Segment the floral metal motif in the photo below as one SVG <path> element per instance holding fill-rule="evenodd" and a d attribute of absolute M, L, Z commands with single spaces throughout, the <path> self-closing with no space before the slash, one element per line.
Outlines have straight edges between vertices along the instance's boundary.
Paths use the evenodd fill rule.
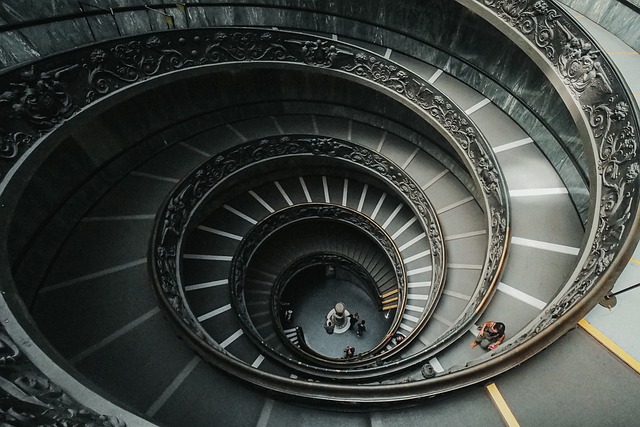
<path fill-rule="evenodd" d="M 274 32 L 266 32 L 236 31 L 229 32 L 223 31 L 219 31 L 214 35 L 213 40 L 206 46 L 204 57 L 206 61 L 213 63 L 237 61 L 272 61 L 297 60 L 284 45 L 281 37 L 277 37 Z"/>
<path fill-rule="evenodd" d="M 338 55 L 343 54 L 351 55 L 352 53 L 348 51 L 340 49 L 333 43 L 327 40 L 321 40 L 320 39 L 313 41 L 309 40 L 305 41 L 287 40 L 288 43 L 292 43 L 300 45 L 303 63 L 319 67 L 326 67 L 328 68 L 333 66 Z"/>
<path fill-rule="evenodd" d="M 78 65 L 63 66 L 52 70 L 37 70 L 33 65 L 20 73 L 20 83 L 10 83 L 10 88 L 0 95 L 0 108 L 4 107 L 3 115 L 13 119 L 23 119 L 34 125 L 37 129 L 44 130 L 48 129 L 70 117 L 79 109 L 74 102 L 68 90 L 68 84 L 62 81 L 63 76 L 78 68 Z"/>
<path fill-rule="evenodd" d="M 178 70 L 211 64 L 266 61 L 294 63 L 350 74 L 354 77 L 372 82 L 402 98 L 406 103 L 417 107 L 458 146 L 471 174 L 480 185 L 487 199 L 485 208 L 502 206 L 506 195 L 493 154 L 479 132 L 464 116 L 464 112 L 446 100 L 445 96 L 418 76 L 383 58 L 353 46 L 309 35 L 260 30 L 227 28 L 176 31 L 149 36 L 145 35 L 134 36 L 125 41 L 120 40 L 102 43 L 86 49 L 78 49 L 66 57 L 67 65 L 59 66 L 60 58 L 56 58 L 56 66 L 47 71 L 39 65 L 15 70 L 0 76 L 0 120 L 12 115 L 18 119 L 7 121 L 2 144 L 4 166 L 10 167 L 26 150 L 30 135 L 45 137 L 60 124 L 105 96 L 134 84 Z M 184 195 L 173 200 L 164 219 L 162 240 L 166 253 L 158 254 L 166 268 L 161 276 L 162 288 L 173 289 L 176 283 L 171 271 L 171 253 L 176 250 L 175 239 L 188 219 L 183 203 L 197 199 L 210 179 L 226 170 L 234 170 L 245 156 L 260 156 L 260 149 L 255 152 L 237 153 L 235 158 L 218 158 L 219 166 L 211 165 Z M 419 188 L 405 181 L 399 168 L 393 169 L 389 167 L 386 179 L 398 186 L 428 223 L 436 220 L 422 208 Z M 428 234 L 433 240 L 433 256 L 443 258 L 440 230 L 430 229 Z M 499 272 L 493 271 L 481 276 L 491 280 L 487 283 L 478 283 L 480 287 L 495 286 Z M 384 171 L 387 166 L 372 155 L 363 159 Z M 298 146 L 292 142 L 276 148 L 295 155 Z M 188 317 L 188 309 L 169 298 L 169 302 Z M 508 224 L 508 209 L 500 213 Z M 437 290 L 445 276 L 432 284 Z M 324 149 L 323 143 L 316 142 L 317 149 Z M 351 154 L 356 159 L 360 154 L 355 150 Z M 198 336 L 203 334 L 193 325 Z"/>
<path fill-rule="evenodd" d="M 416 211 L 427 232 L 432 252 L 433 277 L 429 307 L 425 311 L 425 316 L 429 316 L 433 309 L 441 291 L 445 275 L 445 261 L 442 233 L 433 208 L 421 189 L 403 170 L 382 156 L 361 146 L 332 138 L 322 138 L 302 136 L 284 136 L 277 138 L 265 139 L 237 146 L 220 153 L 193 172 L 170 197 L 160 216 L 162 220 L 158 227 L 153 245 L 155 254 L 154 271 L 160 294 L 186 327 L 199 337 L 205 337 L 206 342 L 212 341 L 189 310 L 179 284 L 179 258 L 176 252 L 184 233 L 189 227 L 189 219 L 194 215 L 194 211 L 222 180 L 230 177 L 233 173 L 250 165 L 264 160 L 295 155 L 309 155 L 339 159 L 365 168 L 396 188 Z M 234 259 L 232 276 L 242 278 L 241 270 L 248 264 L 251 253 L 239 250 Z M 384 239 L 377 239 L 388 254 L 397 252 L 395 246 Z M 402 283 L 404 275 L 402 262 L 395 262 L 397 279 Z M 234 295 L 243 295 L 243 279 L 232 285 Z M 279 223 L 273 219 L 266 227 L 268 233 L 273 232 Z M 240 316 L 249 316 L 241 303 L 237 307 Z M 360 228 L 375 234 L 366 223 L 360 222 Z M 250 239 L 255 245 L 244 243 L 247 248 L 258 244 L 260 240 Z M 357 215 L 338 215 L 352 221 Z M 282 221 L 291 221 L 290 214 L 284 215 Z M 327 211 L 332 207 L 323 207 Z M 251 323 L 247 317 L 245 323 Z M 259 234 L 249 233 L 255 237 Z"/>
<path fill-rule="evenodd" d="M 562 51 L 558 58 L 558 70 L 564 78 L 566 84 L 573 88 L 576 93 L 581 94 L 589 87 L 594 87 L 604 93 L 612 93 L 611 83 L 605 72 L 599 59 L 601 53 L 594 48 L 590 42 L 575 35 L 558 20 L 557 26 L 564 35 L 565 41 L 562 45 Z"/>
<path fill-rule="evenodd" d="M 97 48 L 90 53 L 90 61 L 84 64 L 88 71 L 87 79 L 92 89 L 86 95 L 86 104 L 90 103 L 100 96 L 120 87 L 158 74 L 196 65 L 195 60 L 185 59 L 185 54 L 175 49 L 163 46 L 158 36 L 151 36 L 145 42 L 137 40 L 119 44 L 111 48 L 108 53 L 103 48 Z"/>
<path fill-rule="evenodd" d="M 498 348 L 495 354 L 502 354 L 541 333 L 555 323 L 580 301 L 597 288 L 607 285 L 598 280 L 615 262 L 624 241 L 629 238 L 629 229 L 638 209 L 637 190 L 640 169 L 638 155 L 638 118 L 631 112 L 627 95 L 613 68 L 591 40 L 565 13 L 550 1 L 510 0 L 474 0 L 482 3 L 508 24 L 518 29 L 545 53 L 585 114 L 592 133 L 596 151 L 596 169 L 599 179 L 602 197 L 592 206 L 592 215 L 596 224 L 596 234 L 587 248 L 588 253 L 584 264 L 578 268 L 576 277 L 528 328 L 516 339 Z M 526 26 L 520 25 L 525 21 L 532 22 Z"/>
<path fill-rule="evenodd" d="M 7 335 L 4 329 L 0 329 L 0 395 L 2 402 L 0 406 L 0 418 L 4 425 L 37 426 L 75 426 L 116 427 L 126 427 L 125 423 L 113 416 L 101 415 L 79 404 L 45 376 L 23 355 L 11 338 Z"/>
<path fill-rule="evenodd" d="M 22 146 L 26 146 L 26 147 L 30 146 L 33 139 L 32 136 L 22 132 L 18 132 L 13 134 L 5 134 L 0 128 L 0 158 L 11 159 L 16 158 L 20 152 Z"/>

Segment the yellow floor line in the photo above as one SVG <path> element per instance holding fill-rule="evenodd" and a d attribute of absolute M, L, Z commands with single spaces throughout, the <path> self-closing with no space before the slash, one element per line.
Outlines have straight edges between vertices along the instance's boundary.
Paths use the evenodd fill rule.
<path fill-rule="evenodd" d="M 634 258 L 630 258 L 630 262 L 636 263 L 636 264 L 640 265 L 640 260 L 638 260 Z"/>
<path fill-rule="evenodd" d="M 640 362 L 626 352 L 587 321 L 587 320 L 581 319 L 578 324 L 587 332 L 629 366 L 640 374 Z"/>
<path fill-rule="evenodd" d="M 640 53 L 633 51 L 608 51 L 607 54 L 618 54 L 627 55 L 625 54 L 633 55 L 637 55 Z"/>
<path fill-rule="evenodd" d="M 486 388 L 489 393 L 503 420 L 508 427 L 518 427 L 520 426 L 518 422 L 508 406 L 502 395 L 495 384 L 496 383 L 490 383 Z"/>

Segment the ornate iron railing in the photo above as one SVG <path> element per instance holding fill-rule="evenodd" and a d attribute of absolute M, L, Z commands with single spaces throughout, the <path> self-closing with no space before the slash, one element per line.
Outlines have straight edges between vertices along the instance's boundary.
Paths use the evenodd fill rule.
<path fill-rule="evenodd" d="M 25 155 L 46 146 L 48 137 L 79 114 L 99 105 L 102 100 L 115 100 L 128 88 L 170 73 L 186 70 L 196 73 L 208 66 L 223 64 L 257 64 L 291 66 L 296 65 L 370 85 L 410 107 L 441 132 L 455 147 L 485 197 L 484 204 L 487 220 L 500 225 L 490 230 L 486 262 L 473 301 L 481 308 L 495 289 L 502 259 L 507 250 L 508 214 L 507 194 L 493 155 L 478 129 L 465 118 L 465 114 L 439 91 L 418 76 L 386 59 L 365 50 L 323 38 L 280 31 L 227 28 L 181 31 L 132 37 L 70 52 L 7 71 L 0 78 L 0 117 L 4 118 L 0 135 L 0 163 L 1 191 L 7 188 L 15 171 L 23 163 Z M 158 248 L 155 260 L 157 268 L 167 273 L 175 269 L 175 247 Z M 176 303 L 176 295 L 165 275 L 157 278 L 167 292 L 169 305 Z M 170 204 L 170 220 L 174 226 L 181 221 L 179 204 Z M 434 286 L 441 286 L 445 269 L 434 268 L 443 264 L 438 259 L 433 270 L 442 277 L 433 281 Z M 435 258 L 442 257 L 440 246 L 432 245 Z M 197 339 L 207 340 L 201 333 L 195 332 Z M 431 229 L 433 236 L 440 236 L 439 230 Z M 208 343 L 223 352 L 215 343 Z"/>
<path fill-rule="evenodd" d="M 157 292 L 176 320 L 203 345 L 215 350 L 221 349 L 204 330 L 190 310 L 182 289 L 180 272 L 181 268 L 180 252 L 185 231 L 195 225 L 188 223 L 202 205 L 206 205 L 206 200 L 214 195 L 221 183 L 238 173 L 248 174 L 251 166 L 266 164 L 284 158 L 308 158 L 329 159 L 338 166 L 358 168 L 375 177 L 388 188 L 404 199 L 413 210 L 425 231 L 431 252 L 433 272 L 428 304 L 421 318 L 422 324 L 416 327 L 417 332 L 425 324 L 434 309 L 443 288 L 445 257 L 442 233 L 433 208 L 419 186 L 400 168 L 379 154 L 358 145 L 332 138 L 322 138 L 300 135 L 286 135 L 248 143 L 228 149 L 203 164 L 182 181 L 174 190 L 158 215 L 150 252 Z M 353 223 L 373 237 L 382 247 L 393 262 L 399 284 L 403 289 L 403 307 L 406 299 L 406 289 L 404 268 L 397 250 L 385 232 L 355 212 L 341 207 L 306 204 L 291 211 L 285 209 L 270 216 L 246 238 L 234 258 L 230 280 L 230 285 L 238 313 L 244 324 L 250 326 L 250 321 L 241 301 L 244 282 L 243 271 L 257 245 L 275 230 L 294 220 L 292 215 L 298 210 L 307 217 L 312 210 L 315 217 L 320 215 Z M 384 354 L 387 358 L 400 351 L 403 346 L 398 346 Z M 398 311 L 395 328 L 399 322 L 402 312 Z M 250 335 L 259 336 L 253 328 Z M 297 369 L 306 368 L 297 362 Z M 321 369 L 309 365 L 308 369 Z M 411 335 L 405 345 L 411 341 Z"/>
<path fill-rule="evenodd" d="M 580 261 L 564 287 L 548 305 L 546 309 L 516 336 L 506 342 L 485 357 L 465 365 L 452 368 L 450 372 L 463 371 L 470 366 L 481 364 L 491 357 L 495 368 L 498 360 L 515 360 L 515 351 L 532 354 L 539 351 L 574 325 L 613 285 L 611 278 L 616 277 L 621 263 L 625 263 L 638 240 L 638 175 L 640 171 L 638 147 L 638 111 L 628 94 L 628 89 L 614 66 L 595 42 L 569 15 L 549 0 L 521 1 L 474 0 L 462 2 L 495 24 L 513 40 L 520 43 L 541 68 L 548 70 L 556 77 L 550 79 L 562 92 L 583 136 L 584 147 L 591 161 L 591 207 L 586 240 L 580 253 Z M 566 320 L 554 327 L 561 317 Z"/>
<path fill-rule="evenodd" d="M 345 254 L 323 251 L 323 252 L 310 255 L 305 255 L 289 264 L 274 281 L 270 299 L 271 305 L 271 314 L 274 326 L 276 325 L 281 339 L 288 341 L 282 323 L 282 312 L 290 306 L 283 306 L 283 294 L 288 285 L 292 285 L 291 281 L 298 275 L 310 269 L 320 267 L 324 270 L 328 266 L 338 269 L 346 270 L 353 275 L 354 279 L 349 280 L 353 286 L 357 286 L 367 294 L 371 298 L 371 302 L 381 311 L 381 305 L 375 280 L 367 269 L 355 260 Z"/>
<path fill-rule="evenodd" d="M 233 259 L 229 280 L 233 305 L 239 317 L 257 339 L 256 344 L 268 345 L 254 327 L 245 302 L 245 293 L 246 273 L 252 267 L 253 256 L 261 244 L 283 228 L 298 222 L 317 219 L 335 221 L 357 228 L 384 252 L 394 272 L 400 302 L 392 323 L 387 334 L 393 334 L 400 323 L 406 302 L 407 288 L 407 277 L 400 253 L 387 233 L 370 219 L 356 211 L 341 206 L 305 203 L 283 209 L 270 215 L 254 226 L 244 238 Z M 273 318 L 277 319 L 281 289 L 284 284 L 301 266 L 311 262 L 345 262 L 358 265 L 354 272 L 361 271 L 361 275 L 368 283 L 373 280 L 367 271 L 356 262 L 339 254 L 317 254 L 312 257 L 306 257 L 300 260 L 296 260 L 282 272 L 281 276 L 276 279 L 271 294 L 271 306 Z M 316 365 L 308 365 L 310 370 L 321 366 L 339 368 L 347 365 L 351 367 L 365 365 L 385 346 L 388 340 L 385 340 L 364 353 L 356 360 L 348 360 L 332 361 L 327 358 L 317 358 L 312 355 L 305 355 L 314 361 Z M 292 367 L 299 367 L 301 363 L 294 361 Z"/>
<path fill-rule="evenodd" d="M 331 40 L 285 32 L 227 28 L 223 29 L 160 33 L 156 35 L 132 37 L 129 41 L 102 44 L 92 48 L 75 51 L 64 56 L 63 62 L 52 60 L 57 66 L 33 66 L 16 70 L 3 76 L 0 85 L 9 88 L 0 98 L 0 105 L 5 107 L 0 113 L 11 117 L 10 128 L 0 130 L 3 156 L 14 161 L 31 145 L 40 145 L 46 138 L 35 139 L 38 134 L 45 136 L 62 123 L 106 96 L 132 85 L 172 72 L 215 64 L 268 63 L 300 64 L 324 72 L 336 72 L 341 76 L 369 83 L 415 109 L 451 141 L 460 154 L 485 197 L 485 210 L 488 222 L 494 221 L 501 226 L 491 228 L 485 265 L 472 300 L 482 305 L 495 289 L 500 268 L 500 260 L 506 252 L 507 244 L 504 233 L 508 230 L 508 202 L 498 167 L 488 145 L 474 125 L 465 118 L 465 114 L 439 91 L 418 76 L 388 60 L 361 49 Z M 445 272 L 436 261 L 434 286 L 443 282 Z M 476 311 L 477 307 L 468 309 L 465 319 L 471 320 Z M 438 257 L 438 246 L 432 246 L 433 256 Z M 468 325 L 458 324 L 461 332 Z"/>
<path fill-rule="evenodd" d="M 113 416 L 102 415 L 80 404 L 68 395 L 65 391 L 55 384 L 30 361 L 7 334 L 3 327 L 0 327 L 0 396 L 4 404 L 0 407 L 0 415 L 5 425 L 98 425 L 108 427 L 126 427 L 126 423 Z"/>
<path fill-rule="evenodd" d="M 313 266 L 319 266 L 321 265 L 338 267 L 348 271 L 355 277 L 354 285 L 359 287 L 370 297 L 373 304 L 381 311 L 382 307 L 379 290 L 379 285 L 369 271 L 355 260 L 342 253 L 324 252 L 322 253 L 304 257 L 294 261 L 284 269 L 280 275 L 275 279 L 271 299 L 273 301 L 280 301 L 285 288 L 294 277 L 301 272 Z M 276 310 L 277 305 L 273 304 L 273 310 Z M 277 312 L 273 311 L 274 316 Z"/>

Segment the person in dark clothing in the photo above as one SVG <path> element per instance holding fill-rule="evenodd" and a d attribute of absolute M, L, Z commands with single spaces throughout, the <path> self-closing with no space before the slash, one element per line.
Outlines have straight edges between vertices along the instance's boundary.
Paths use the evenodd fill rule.
<path fill-rule="evenodd" d="M 351 346 L 347 346 L 344 350 L 345 355 L 344 358 L 350 358 L 354 357 L 355 353 L 355 348 Z"/>
<path fill-rule="evenodd" d="M 357 332 L 356 332 L 358 337 L 361 337 L 364 333 L 366 331 L 365 320 L 361 320 L 361 321 L 357 326 Z"/>
<path fill-rule="evenodd" d="M 501 344 L 505 338 L 505 326 L 503 323 L 499 322 L 488 321 L 483 324 L 475 340 L 471 345 L 471 349 L 475 347 L 479 344 L 484 349 L 494 350 L 497 346 Z"/>
<path fill-rule="evenodd" d="M 329 334 L 333 334 L 335 327 L 335 326 L 331 320 L 327 318 L 325 321 L 324 327 L 328 335 Z"/>
<path fill-rule="evenodd" d="M 289 309 L 287 309 L 284 313 L 284 320 L 286 324 L 287 325 L 291 325 L 292 323 L 293 310 Z"/>
<path fill-rule="evenodd" d="M 359 318 L 359 314 L 356 312 L 352 314 L 349 314 L 350 329 L 354 327 L 354 325 L 358 322 Z"/>

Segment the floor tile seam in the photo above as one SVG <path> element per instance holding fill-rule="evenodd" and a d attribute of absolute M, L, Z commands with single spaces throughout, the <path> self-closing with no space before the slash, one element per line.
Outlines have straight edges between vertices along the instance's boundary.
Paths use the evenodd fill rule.
<path fill-rule="evenodd" d="M 486 389 L 492 401 L 499 413 L 504 423 L 509 427 L 519 427 L 520 425 L 517 420 L 503 396 L 501 392 L 498 389 L 495 383 L 492 383 L 488 385 L 487 384 Z"/>
<path fill-rule="evenodd" d="M 126 270 L 130 268 L 134 268 L 147 263 L 147 257 L 136 260 L 116 266 L 104 269 L 78 277 L 60 282 L 53 285 L 47 286 L 40 289 L 38 293 L 42 294 L 47 293 L 61 289 L 80 283 L 90 281 L 105 276 Z"/>
<path fill-rule="evenodd" d="M 155 307 L 137 318 L 131 321 L 117 330 L 96 343 L 83 350 L 68 360 L 74 365 L 80 362 L 92 354 L 96 353 L 98 351 L 134 329 L 148 320 L 156 314 L 160 312 L 160 307 Z"/>
<path fill-rule="evenodd" d="M 632 355 L 627 352 L 619 345 L 588 321 L 583 318 L 577 324 L 588 334 L 596 340 L 619 359 L 638 374 L 640 374 L 640 361 L 636 360 Z"/>
<path fill-rule="evenodd" d="M 152 417 L 156 414 L 182 384 L 195 368 L 198 364 L 200 360 L 200 356 L 195 355 L 174 379 L 153 403 L 146 412 L 146 415 Z"/>

